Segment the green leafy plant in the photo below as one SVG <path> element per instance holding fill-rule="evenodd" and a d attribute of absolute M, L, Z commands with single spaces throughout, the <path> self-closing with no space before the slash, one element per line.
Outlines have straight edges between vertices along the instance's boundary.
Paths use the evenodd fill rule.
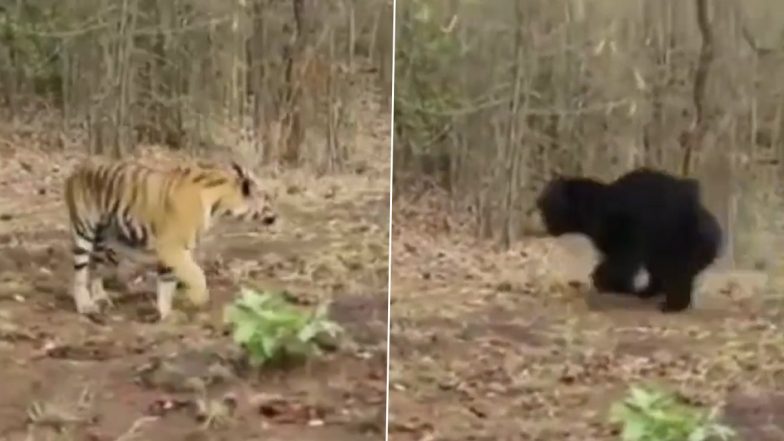
<path fill-rule="evenodd" d="M 621 424 L 622 428 L 621 439 L 625 441 L 713 441 L 734 439 L 735 433 L 732 429 L 716 422 L 716 411 L 707 412 L 684 403 L 672 394 L 651 388 L 633 386 L 625 399 L 614 404 L 611 409 L 611 422 Z"/>
<path fill-rule="evenodd" d="M 225 319 L 231 326 L 234 341 L 247 351 L 250 364 L 255 367 L 292 358 L 301 359 L 321 353 L 321 343 L 324 337 L 335 338 L 342 328 L 327 318 L 327 304 L 321 304 L 311 313 L 305 312 L 291 304 L 282 294 L 271 292 L 260 292 L 247 288 L 242 288 L 241 296 L 225 308 L 224 315 Z"/>

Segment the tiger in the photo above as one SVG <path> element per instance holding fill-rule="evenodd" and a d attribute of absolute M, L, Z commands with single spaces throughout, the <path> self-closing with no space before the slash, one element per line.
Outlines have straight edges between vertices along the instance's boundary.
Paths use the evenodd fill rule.
<path fill-rule="evenodd" d="M 102 284 L 106 270 L 119 265 L 118 252 L 135 260 L 157 264 L 156 303 L 159 321 L 166 319 L 172 311 L 173 296 L 183 290 L 191 303 L 198 308 L 210 300 L 205 275 L 192 254 L 200 239 L 218 217 L 230 217 L 248 221 L 257 221 L 266 226 L 275 223 L 277 215 L 271 204 L 269 194 L 262 192 L 255 175 L 235 162 L 228 164 L 202 164 L 157 169 L 134 160 L 107 161 L 87 160 L 82 163 L 66 178 L 64 196 L 68 212 L 74 269 L 71 292 L 77 312 L 84 315 L 97 313 L 101 302 L 110 302 Z"/>

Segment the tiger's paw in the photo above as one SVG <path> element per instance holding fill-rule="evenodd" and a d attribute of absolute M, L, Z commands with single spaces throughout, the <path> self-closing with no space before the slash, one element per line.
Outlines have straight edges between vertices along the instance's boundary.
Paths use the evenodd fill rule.
<path fill-rule="evenodd" d="M 89 291 L 86 286 L 76 286 L 73 291 L 73 298 L 77 312 L 82 315 L 93 314 L 100 312 L 99 305 L 93 300 Z"/>
<path fill-rule="evenodd" d="M 191 321 L 189 317 L 185 312 L 175 309 L 173 309 L 164 315 L 158 314 L 158 323 L 165 325 L 180 325 L 188 323 Z"/>
<path fill-rule="evenodd" d="M 101 309 L 98 303 L 92 300 L 87 301 L 76 302 L 76 309 L 79 314 L 84 315 L 91 315 L 100 313 Z"/>
<path fill-rule="evenodd" d="M 114 308 L 114 304 L 111 298 L 102 286 L 94 285 L 91 294 L 92 301 L 96 306 L 102 310 L 105 309 Z"/>

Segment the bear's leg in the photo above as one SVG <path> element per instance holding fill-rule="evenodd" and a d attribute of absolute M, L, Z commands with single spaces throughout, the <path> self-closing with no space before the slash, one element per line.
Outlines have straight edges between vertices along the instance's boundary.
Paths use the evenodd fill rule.
<path fill-rule="evenodd" d="M 609 292 L 621 294 L 636 294 L 635 277 L 644 266 L 645 249 L 644 232 L 640 223 L 634 217 L 625 212 L 616 210 L 604 213 L 598 222 L 599 226 L 591 236 L 592 241 L 602 255 L 602 261 L 597 265 L 592 274 L 592 280 L 595 288 L 601 292 Z"/>
<path fill-rule="evenodd" d="M 667 313 L 679 312 L 688 309 L 692 303 L 692 296 L 694 275 L 686 271 L 680 270 L 669 272 L 663 282 L 663 286 L 665 295 L 665 299 L 660 308 L 662 312 Z"/>
<path fill-rule="evenodd" d="M 662 293 L 663 286 L 659 275 L 653 272 L 649 271 L 649 279 L 647 287 L 641 291 L 637 293 L 637 296 L 644 299 L 654 297 Z"/>
<path fill-rule="evenodd" d="M 600 292 L 608 292 L 622 294 L 631 294 L 635 293 L 634 282 L 634 277 L 640 267 L 639 263 L 627 256 L 608 256 L 603 259 L 595 268 L 592 274 L 592 281 L 595 288 Z"/>

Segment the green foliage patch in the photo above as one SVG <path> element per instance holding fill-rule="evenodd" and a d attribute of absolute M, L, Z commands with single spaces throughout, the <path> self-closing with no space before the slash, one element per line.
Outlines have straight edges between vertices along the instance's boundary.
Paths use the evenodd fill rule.
<path fill-rule="evenodd" d="M 260 292 L 247 288 L 242 288 L 240 297 L 225 308 L 225 320 L 232 326 L 232 335 L 235 342 L 247 351 L 250 364 L 254 367 L 280 362 L 289 359 L 301 359 L 321 354 L 320 338 L 326 336 L 334 338 L 342 329 L 327 317 L 327 304 L 320 304 L 313 312 L 306 312 L 294 306 L 282 294 L 271 292 Z"/>
<path fill-rule="evenodd" d="M 683 403 L 672 394 L 657 389 L 634 386 L 629 390 L 628 396 L 612 406 L 610 418 L 613 423 L 620 424 L 622 428 L 621 441 L 724 441 L 734 439 L 735 433 L 730 427 L 717 423 L 715 412 L 709 412 Z"/>

